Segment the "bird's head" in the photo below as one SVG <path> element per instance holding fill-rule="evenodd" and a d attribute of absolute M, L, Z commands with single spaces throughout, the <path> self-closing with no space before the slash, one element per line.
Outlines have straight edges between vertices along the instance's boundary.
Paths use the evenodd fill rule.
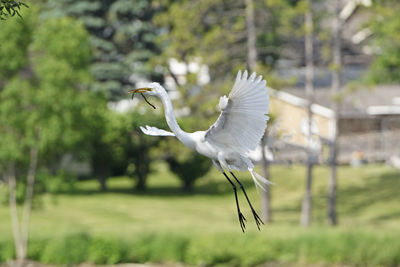
<path fill-rule="evenodd" d="M 154 82 L 149 84 L 145 87 L 134 89 L 128 92 L 132 94 L 132 98 L 133 98 L 135 94 L 141 94 L 147 103 L 153 107 L 155 110 L 155 106 L 150 103 L 146 98 L 145 95 L 148 96 L 160 96 L 163 91 L 165 91 L 165 89 L 158 83 Z"/>
<path fill-rule="evenodd" d="M 134 89 L 129 91 L 129 93 L 132 93 L 132 95 L 139 93 L 143 94 L 147 96 L 147 95 L 151 96 L 155 96 L 159 95 L 162 91 L 166 91 L 165 90 L 159 83 L 154 82 L 149 84 L 145 87 Z"/>

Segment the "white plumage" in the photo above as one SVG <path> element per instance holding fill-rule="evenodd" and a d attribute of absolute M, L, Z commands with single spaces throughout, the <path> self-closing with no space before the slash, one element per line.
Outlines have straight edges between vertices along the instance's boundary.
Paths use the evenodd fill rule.
<path fill-rule="evenodd" d="M 140 126 L 141 131 L 147 135 L 154 136 L 175 136 L 175 134 L 171 132 L 154 127 L 146 125 L 145 127 Z"/>
<path fill-rule="evenodd" d="M 140 127 L 143 132 L 148 135 L 159 136 L 175 136 L 185 145 L 195 150 L 199 153 L 212 159 L 214 164 L 225 176 L 234 187 L 235 197 L 237 198 L 235 186 L 225 173 L 225 170 L 229 171 L 242 188 L 249 203 L 258 226 L 261 221 L 251 205 L 242 185 L 232 172 L 234 170 L 249 170 L 256 185 L 264 189 L 269 182 L 263 177 L 254 172 L 254 166 L 247 154 L 258 146 L 267 126 L 268 116 L 269 96 L 267 91 L 266 82 L 261 76 L 256 77 L 254 72 L 249 78 L 246 70 L 243 74 L 239 71 L 237 75 L 235 83 L 228 97 L 223 95 L 220 99 L 219 106 L 221 113 L 215 123 L 206 131 L 199 131 L 192 133 L 184 132 L 177 123 L 174 115 L 171 101 L 167 93 L 163 87 L 157 83 L 152 83 L 147 87 L 130 91 L 133 93 L 142 93 L 159 97 L 163 104 L 167 123 L 172 131 L 170 132 L 150 126 Z M 240 225 L 244 231 L 244 217 L 241 213 L 237 202 Z"/>
<path fill-rule="evenodd" d="M 260 76 L 256 79 L 256 75 L 254 72 L 247 80 L 247 70 L 242 76 L 240 70 L 228 99 L 226 96 L 221 97 L 220 102 L 221 114 L 217 120 L 206 133 L 206 138 L 217 145 L 222 145 L 233 149 L 241 154 L 247 153 L 253 150 L 258 146 L 266 128 L 269 99 L 266 86 L 266 81 Z"/>

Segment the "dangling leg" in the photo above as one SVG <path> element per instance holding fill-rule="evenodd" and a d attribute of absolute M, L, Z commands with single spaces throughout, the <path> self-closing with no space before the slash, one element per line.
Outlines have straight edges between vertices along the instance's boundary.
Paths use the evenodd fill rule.
<path fill-rule="evenodd" d="M 246 221 L 245 217 L 244 216 L 241 212 L 239 206 L 238 198 L 237 195 L 237 191 L 236 186 L 227 175 L 225 172 L 222 172 L 232 186 L 233 187 L 236 203 L 238 215 L 241 228 L 244 233 L 245 229 L 245 225 L 244 221 Z"/>
<path fill-rule="evenodd" d="M 245 196 L 253 214 L 258 230 L 260 230 L 260 223 L 264 224 L 262 220 L 261 220 L 259 216 L 256 212 L 251 203 L 243 186 L 239 180 L 236 177 L 233 173 L 233 172 L 230 171 L 231 174 L 240 186 Z"/>
<path fill-rule="evenodd" d="M 240 225 L 243 232 L 244 234 L 245 230 L 245 223 L 244 223 L 246 220 L 243 214 L 241 213 L 238 200 L 237 194 L 237 190 L 236 186 L 227 175 L 224 171 L 219 163 L 219 162 L 213 160 L 214 165 L 216 166 L 218 170 L 220 170 L 232 186 L 234 191 L 235 198 L 237 209 L 239 220 Z"/>

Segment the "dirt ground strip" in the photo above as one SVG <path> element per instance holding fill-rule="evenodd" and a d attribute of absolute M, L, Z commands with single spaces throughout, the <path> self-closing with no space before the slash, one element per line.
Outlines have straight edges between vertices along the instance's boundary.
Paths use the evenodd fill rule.
<path fill-rule="evenodd" d="M 195 266 L 193 265 L 188 265 L 177 263 L 153 263 L 137 264 L 129 263 L 125 264 L 107 265 L 97 265 L 89 264 L 85 263 L 77 265 L 48 265 L 36 262 L 29 261 L 25 263 L 22 267 L 57 267 L 55 266 L 69 267 L 73 266 L 78 267 L 203 267 L 204 265 Z M 320 263 L 309 264 L 295 263 L 270 262 L 256 266 L 259 267 L 351 267 L 355 265 L 336 264 Z M 21 267 L 16 264 L 16 262 L 9 262 L 0 264 L 0 267 Z"/>
<path fill-rule="evenodd" d="M 75 265 L 73 266 L 80 267 L 111 267 L 115 266 L 116 267 L 183 267 L 188 265 L 174 263 L 154 264 L 153 263 L 139 264 L 128 263 L 128 264 L 105 265 L 97 265 L 82 263 L 84 264 Z M 22 266 L 17 264 L 16 262 L 12 262 L 4 263 L 0 264 L 0 267 L 49 267 L 68 266 L 70 267 L 72 265 L 48 265 L 37 262 L 30 261 L 25 263 Z"/>

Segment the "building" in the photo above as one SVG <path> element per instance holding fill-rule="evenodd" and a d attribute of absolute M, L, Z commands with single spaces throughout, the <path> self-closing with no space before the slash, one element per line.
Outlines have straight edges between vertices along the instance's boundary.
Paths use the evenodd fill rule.
<path fill-rule="evenodd" d="M 339 124 L 339 162 L 348 163 L 355 157 L 369 161 L 382 161 L 387 160 L 394 155 L 400 155 L 400 84 L 391 86 L 378 86 L 367 90 L 367 88 L 344 92 L 340 97 L 333 97 L 328 89 L 319 88 L 315 90 L 314 103 L 311 107 L 313 114 L 311 126 L 312 138 L 308 138 L 307 100 L 306 102 L 304 89 L 292 88 L 279 91 L 271 90 L 271 101 L 270 112 L 275 118 L 275 126 L 282 141 L 278 142 L 278 153 L 275 159 L 296 161 L 303 160 L 305 150 L 311 146 L 318 157 L 318 162 L 329 160 L 327 150 L 333 135 L 333 112 L 331 108 L 333 101 L 340 101 Z"/>

